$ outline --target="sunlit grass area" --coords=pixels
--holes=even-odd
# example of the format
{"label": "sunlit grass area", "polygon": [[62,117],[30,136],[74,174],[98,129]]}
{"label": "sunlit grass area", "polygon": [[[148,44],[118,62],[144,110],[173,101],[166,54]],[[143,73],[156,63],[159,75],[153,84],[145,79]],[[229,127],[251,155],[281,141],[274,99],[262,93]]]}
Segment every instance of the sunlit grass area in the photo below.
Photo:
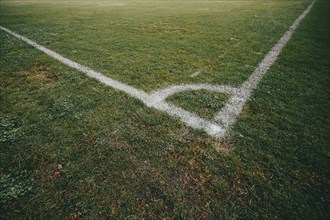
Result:
{"label": "sunlit grass area", "polygon": [[[154,109],[123,93],[107,87],[77,71],[66,66],[0,30],[0,191],[1,219],[33,218],[152,219],[329,219],[329,139],[330,29],[329,0],[317,0],[311,12],[303,21],[279,57],[260,84],[227,137],[220,141],[202,132],[186,126],[178,120]],[[1,0],[0,5],[0,25],[18,33],[72,60],[87,66],[113,78],[148,92],[172,85],[186,83],[203,83],[238,86],[246,80],[267,53],[309,4],[311,0],[202,1],[132,0],[114,1],[17,1]],[[206,118],[212,117],[228,99],[226,95],[200,90],[178,93],[167,100]],[[197,77],[190,76],[199,71]]]}

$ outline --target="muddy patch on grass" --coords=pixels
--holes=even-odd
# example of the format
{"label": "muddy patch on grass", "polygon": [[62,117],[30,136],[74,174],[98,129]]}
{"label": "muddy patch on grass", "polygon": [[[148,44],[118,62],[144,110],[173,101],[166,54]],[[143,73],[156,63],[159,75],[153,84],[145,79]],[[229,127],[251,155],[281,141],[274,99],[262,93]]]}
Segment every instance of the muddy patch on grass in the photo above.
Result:
{"label": "muddy patch on grass", "polygon": [[27,72],[28,72],[29,78],[35,79],[42,80],[46,83],[48,84],[52,84],[56,82],[56,78],[52,76],[51,77],[50,70],[52,70],[48,67],[40,63],[36,63],[32,65],[31,66]]}
{"label": "muddy patch on grass", "polygon": [[235,149],[234,144],[230,142],[226,141],[216,141],[218,142],[214,142],[213,145],[216,150],[221,153],[227,153],[225,154],[229,153]]}

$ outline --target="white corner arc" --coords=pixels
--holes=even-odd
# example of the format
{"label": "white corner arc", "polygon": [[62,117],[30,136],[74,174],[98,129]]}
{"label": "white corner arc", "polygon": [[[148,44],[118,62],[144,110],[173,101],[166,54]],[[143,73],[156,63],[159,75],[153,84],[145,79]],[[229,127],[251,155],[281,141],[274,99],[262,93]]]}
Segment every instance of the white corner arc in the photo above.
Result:
{"label": "white corner arc", "polygon": [[[0,26],[0,29],[32,46],[66,65],[71,67],[104,84],[118,90],[126,93],[140,100],[148,106],[159,110],[179,119],[192,128],[203,130],[210,135],[219,138],[223,138],[228,132],[230,128],[235,122],[252,93],[257,87],[262,78],[270,67],[274,63],[284,47],[300,23],[310,11],[316,0],[314,0],[300,16],[296,20],[289,29],[266,56],[258,66],[250,77],[243,83],[241,87],[237,88],[229,86],[205,84],[185,84],[175,85],[149,93],[143,91],[118,81],[105,76],[104,75],[85,66],[75,62],[43,46],[4,27]],[[187,91],[188,90],[205,90],[219,92],[231,95],[231,97],[224,107],[218,112],[212,120],[207,120],[200,117],[195,114],[167,102],[166,98],[179,92]]]}

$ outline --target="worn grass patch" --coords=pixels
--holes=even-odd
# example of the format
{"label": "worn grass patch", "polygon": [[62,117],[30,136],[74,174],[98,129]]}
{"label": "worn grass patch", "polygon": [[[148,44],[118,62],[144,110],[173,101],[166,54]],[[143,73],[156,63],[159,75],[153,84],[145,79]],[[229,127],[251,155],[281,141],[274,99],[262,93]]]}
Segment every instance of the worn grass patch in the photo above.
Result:
{"label": "worn grass patch", "polygon": [[[72,60],[82,64],[113,78],[138,88],[149,91],[155,90],[175,84],[194,83],[226,84],[234,86],[240,85],[252,72],[264,56],[305,8],[309,5],[310,0],[290,1],[192,1],[187,0],[179,1],[134,1],[130,0],[116,1],[56,1],[55,5],[53,1],[17,1],[1,1],[1,24],[6,27]],[[203,74],[196,78],[189,77],[197,70],[201,70]],[[104,4],[109,6],[99,6]]]}
{"label": "worn grass patch", "polygon": [[[299,27],[246,106],[227,139],[221,142],[209,137],[203,132],[192,129],[175,119],[148,107],[134,98],[105,86],[58,62],[0,30],[0,202],[2,219],[75,219],[79,218],[96,219],[318,219],[329,219],[330,185],[329,174],[329,137],[330,31],[329,0],[317,0],[315,6]],[[254,68],[301,12],[306,8],[310,1],[281,1],[269,0],[247,1],[58,1],[7,1],[0,1],[0,24],[80,63],[141,89],[149,91],[170,85],[190,82],[239,85],[253,72]],[[201,104],[208,103],[209,94],[201,93]],[[189,77],[196,70],[203,71],[198,77]],[[195,108],[191,101],[186,108]]]}

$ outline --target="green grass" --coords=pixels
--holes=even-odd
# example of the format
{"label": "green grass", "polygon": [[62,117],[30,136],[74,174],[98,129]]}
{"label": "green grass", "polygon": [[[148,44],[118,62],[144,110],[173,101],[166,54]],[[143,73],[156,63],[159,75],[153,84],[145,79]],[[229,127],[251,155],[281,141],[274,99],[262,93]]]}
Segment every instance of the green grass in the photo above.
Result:
{"label": "green grass", "polygon": [[[1,218],[65,218],[164,219],[217,219],[222,218],[261,219],[329,219],[329,210],[329,108],[330,30],[329,1],[317,0],[315,6],[299,27],[246,106],[227,139],[220,142],[199,131],[189,128],[174,118],[146,106],[134,98],[105,86],[66,66],[1,31],[0,72],[0,184]],[[204,1],[128,1],[59,1],[0,1],[0,24],[69,58],[135,87],[149,91],[180,83],[210,83],[236,86],[241,84],[297,17],[311,1]],[[207,115],[216,110],[212,105],[221,105],[222,99],[208,107],[210,94],[201,91],[180,93],[168,99],[188,109]],[[203,71],[197,78],[189,76],[198,70]]]}
{"label": "green grass", "polygon": [[229,95],[224,94],[217,92],[212,92],[205,90],[201,90],[197,91],[187,91],[178,93],[171,96],[166,100],[188,111],[196,113],[203,118],[213,119],[216,113],[220,112],[219,111],[229,99]]}
{"label": "green grass", "polygon": [[[1,12],[3,25],[75,61],[128,84],[149,91],[180,83],[204,83],[227,84],[238,86],[248,77],[263,57],[282,35],[302,11],[308,6],[309,0],[295,1],[229,1],[225,2],[181,1],[131,1],[109,1],[97,3],[90,1],[65,2],[39,1],[39,4],[23,3],[15,4],[15,1],[3,1]],[[194,79],[189,76],[199,69],[204,73]]]}

